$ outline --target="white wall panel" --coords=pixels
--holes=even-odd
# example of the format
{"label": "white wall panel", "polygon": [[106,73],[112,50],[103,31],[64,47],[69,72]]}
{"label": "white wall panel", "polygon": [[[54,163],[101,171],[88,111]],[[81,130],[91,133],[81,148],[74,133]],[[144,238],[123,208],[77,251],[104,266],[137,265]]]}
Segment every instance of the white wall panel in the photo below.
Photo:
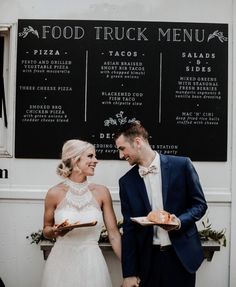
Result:
{"label": "white wall panel", "polygon": [[[11,60],[10,85],[10,92],[14,101],[15,97],[16,63],[16,47],[17,43],[16,32],[18,19],[60,19],[108,20],[122,20],[184,22],[229,23],[229,75],[228,98],[229,105],[228,118],[228,162],[193,162],[199,174],[205,194],[209,204],[209,218],[216,229],[226,228],[228,243],[226,248],[222,247],[220,252],[215,253],[212,262],[204,262],[197,275],[197,287],[204,287],[210,285],[218,287],[236,287],[236,278],[234,270],[236,266],[236,252],[230,252],[230,241],[234,242],[231,251],[235,251],[236,241],[235,224],[236,212],[235,201],[236,145],[235,127],[236,117],[234,112],[236,107],[233,93],[235,86],[232,81],[236,63],[232,54],[236,53],[232,38],[233,24],[233,12],[235,16],[235,1],[225,0],[201,0],[197,1],[189,0],[181,0],[177,1],[169,0],[108,0],[72,0],[68,1],[56,0],[49,1],[25,0],[0,0],[0,24],[7,24],[12,25],[13,36],[10,53]],[[0,179],[0,216],[1,220],[0,225],[0,275],[3,279],[7,287],[39,287],[41,277],[44,264],[42,253],[38,246],[29,244],[25,237],[42,226],[43,204],[43,199],[48,188],[60,181],[55,172],[58,160],[47,160],[0,158],[0,168],[9,170],[9,178]],[[100,161],[96,170],[96,174],[91,180],[108,186],[111,191],[117,216],[121,218],[118,191],[118,179],[130,168],[126,162],[116,161]],[[120,273],[115,271],[117,262],[108,251],[106,255],[113,278],[116,283],[113,287],[120,286],[119,278]],[[11,136],[13,148],[14,146],[14,130]],[[14,114],[10,114],[10,121],[14,122]],[[232,228],[232,238],[230,237]]]}

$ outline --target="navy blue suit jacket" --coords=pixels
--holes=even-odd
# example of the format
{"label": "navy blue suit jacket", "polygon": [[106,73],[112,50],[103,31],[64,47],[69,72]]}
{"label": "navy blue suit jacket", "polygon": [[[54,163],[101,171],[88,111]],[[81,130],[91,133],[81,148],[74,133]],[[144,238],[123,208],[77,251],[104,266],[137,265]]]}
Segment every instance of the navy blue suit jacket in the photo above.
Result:
{"label": "navy blue suit jacket", "polygon": [[[199,220],[206,212],[207,206],[198,175],[189,158],[174,156],[160,154],[160,160],[162,180],[162,190],[164,210],[176,215],[181,221],[181,229],[175,230],[169,232],[170,239],[175,251],[186,270],[193,274],[198,269],[203,260],[203,252],[197,228],[195,222]],[[124,277],[144,275],[150,268],[150,252],[152,252],[153,227],[144,227],[131,221],[130,217],[146,216],[151,210],[149,201],[143,178],[141,178],[138,172],[138,166],[133,166],[119,181],[121,206],[124,222],[123,229],[124,233],[122,237],[122,269]]]}

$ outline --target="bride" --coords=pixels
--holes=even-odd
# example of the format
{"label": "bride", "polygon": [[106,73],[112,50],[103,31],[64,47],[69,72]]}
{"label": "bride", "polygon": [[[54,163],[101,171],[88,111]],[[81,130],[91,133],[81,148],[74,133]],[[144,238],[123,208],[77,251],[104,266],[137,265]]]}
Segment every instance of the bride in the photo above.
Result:
{"label": "bride", "polygon": [[[55,238],[56,242],[46,262],[41,287],[111,287],[112,285],[106,262],[98,245],[98,241],[104,221],[107,230],[110,242],[115,253],[120,260],[121,256],[121,240],[109,190],[104,186],[88,182],[87,176],[94,176],[94,171],[98,162],[96,158],[95,149],[92,144],[79,140],[69,140],[63,145],[61,162],[58,166],[57,173],[64,178],[64,181],[49,189],[45,198],[44,219],[44,224],[43,233],[46,238]],[[92,222],[96,221],[97,225],[77,228],[67,231],[57,231],[57,226],[66,220],[70,223],[80,222],[78,223]]]}

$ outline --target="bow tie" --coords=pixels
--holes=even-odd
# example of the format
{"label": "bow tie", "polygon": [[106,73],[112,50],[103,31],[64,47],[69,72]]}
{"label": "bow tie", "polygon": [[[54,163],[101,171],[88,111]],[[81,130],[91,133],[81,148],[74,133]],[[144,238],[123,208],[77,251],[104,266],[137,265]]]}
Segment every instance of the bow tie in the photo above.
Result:
{"label": "bow tie", "polygon": [[147,168],[145,167],[139,167],[139,173],[141,177],[143,177],[149,173],[158,173],[158,169],[156,165],[155,167],[154,165]]}

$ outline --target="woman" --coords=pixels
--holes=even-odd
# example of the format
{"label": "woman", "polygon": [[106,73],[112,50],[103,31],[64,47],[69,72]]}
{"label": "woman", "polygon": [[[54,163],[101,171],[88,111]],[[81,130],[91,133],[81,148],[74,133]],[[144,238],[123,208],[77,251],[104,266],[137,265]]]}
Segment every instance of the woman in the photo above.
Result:
{"label": "woman", "polygon": [[[79,140],[69,140],[64,145],[62,151],[62,158],[56,172],[66,180],[51,188],[47,193],[45,200],[44,223],[43,233],[46,238],[56,238],[56,242],[47,260],[42,281],[42,287],[112,287],[111,281],[105,260],[98,245],[98,241],[104,220],[110,242],[115,253],[120,260],[121,254],[121,241],[110,194],[108,189],[104,186],[88,182],[87,176],[93,176],[95,168],[98,162],[96,158],[95,149],[92,144]],[[57,232],[57,225],[67,220],[71,223],[79,221],[79,223],[97,221],[96,226],[82,227],[67,231]]]}

